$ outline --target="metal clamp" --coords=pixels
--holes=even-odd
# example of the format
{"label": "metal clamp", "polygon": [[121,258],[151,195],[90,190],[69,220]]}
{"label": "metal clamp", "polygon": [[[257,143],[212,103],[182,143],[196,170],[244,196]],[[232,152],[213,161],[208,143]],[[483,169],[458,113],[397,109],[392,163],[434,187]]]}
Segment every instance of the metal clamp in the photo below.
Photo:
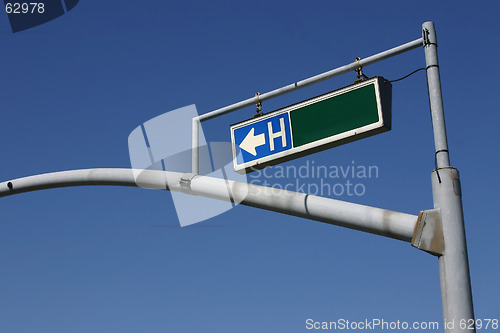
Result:
{"label": "metal clamp", "polygon": [[430,33],[431,32],[427,29],[423,29],[422,33],[423,45],[425,47],[429,45],[433,45],[437,46],[437,43],[431,41],[429,37]]}
{"label": "metal clamp", "polygon": [[191,183],[193,179],[198,175],[194,173],[185,173],[187,174],[183,174],[179,180],[179,184],[183,193],[191,194],[194,195],[194,194],[191,188]]}
{"label": "metal clamp", "polygon": [[355,83],[359,83],[369,78],[362,72],[362,67],[360,64],[361,57],[357,57],[355,60],[356,66],[355,70],[357,74],[357,79],[353,82]]}
{"label": "metal clamp", "polygon": [[256,106],[256,114],[253,116],[254,118],[259,117],[263,115],[261,112],[262,108],[262,102],[260,100],[260,92],[257,92],[254,97],[254,99]]}

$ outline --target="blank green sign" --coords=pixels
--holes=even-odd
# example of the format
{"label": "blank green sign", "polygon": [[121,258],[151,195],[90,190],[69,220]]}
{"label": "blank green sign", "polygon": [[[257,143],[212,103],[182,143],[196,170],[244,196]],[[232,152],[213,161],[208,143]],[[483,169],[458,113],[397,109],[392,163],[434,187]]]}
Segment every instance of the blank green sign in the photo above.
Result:
{"label": "blank green sign", "polygon": [[379,119],[374,84],[369,85],[310,105],[291,111],[290,115],[293,138],[293,146],[296,147],[351,130],[377,122]]}

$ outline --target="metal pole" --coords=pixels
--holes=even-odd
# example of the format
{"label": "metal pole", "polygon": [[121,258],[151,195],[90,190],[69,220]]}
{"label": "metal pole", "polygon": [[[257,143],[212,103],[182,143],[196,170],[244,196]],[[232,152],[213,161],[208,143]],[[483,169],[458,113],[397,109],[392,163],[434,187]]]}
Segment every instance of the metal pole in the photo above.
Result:
{"label": "metal pole", "polygon": [[[359,62],[354,62],[331,70],[314,76],[265,93],[262,94],[258,97],[261,102],[284,94],[337,76],[353,71],[358,68],[358,66],[364,67],[383,60],[422,46],[422,38],[420,38],[415,40],[360,60]],[[242,101],[213,111],[201,115],[197,117],[201,122],[248,106],[255,105],[255,97],[250,98]]]}
{"label": "metal pole", "polygon": [[432,174],[432,183],[434,207],[439,210],[443,229],[444,245],[445,249],[443,254],[439,257],[439,264],[442,300],[445,333],[475,332],[473,306],[464,222],[461,197],[460,183],[458,171],[450,166],[439,72],[439,66],[437,54],[437,39],[433,22],[425,22],[423,26],[423,38],[427,70],[427,79],[435,145],[436,170]]}
{"label": "metal pole", "polygon": [[199,117],[196,117],[192,119],[192,152],[191,150],[192,156],[192,173],[195,174],[199,174],[199,130],[200,122],[198,118]]}
{"label": "metal pole", "polygon": [[149,170],[119,169],[83,169],[36,175],[8,181],[0,183],[0,197],[44,189],[73,186],[100,185],[139,186],[146,188],[161,189],[182,192],[189,194],[225,200],[229,197],[235,202],[245,205],[336,225],[410,242],[413,236],[417,216],[343,201],[296,192],[199,175],[192,178],[188,183],[181,184],[181,180],[184,174],[176,172]]}

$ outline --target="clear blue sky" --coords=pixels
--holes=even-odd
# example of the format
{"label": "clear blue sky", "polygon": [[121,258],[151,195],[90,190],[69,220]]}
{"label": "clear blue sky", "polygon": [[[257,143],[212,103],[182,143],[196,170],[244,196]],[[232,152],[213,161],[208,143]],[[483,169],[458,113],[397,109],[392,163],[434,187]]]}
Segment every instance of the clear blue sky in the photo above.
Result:
{"label": "clear blue sky", "polygon": [[[0,16],[2,78],[0,82],[0,173],[2,181],[46,172],[95,167],[130,167],[127,139],[131,131],[144,122],[167,111],[195,103],[200,114],[282,86],[421,37],[421,23],[431,20],[436,24],[451,162],[461,173],[464,207],[476,318],[500,318],[499,203],[497,170],[500,160],[498,128],[500,117],[498,102],[499,3],[495,1],[286,1],[81,1],[71,12],[46,24],[13,35],[5,14]],[[169,192],[117,187],[78,187],[34,192],[0,199],[0,333],[62,332],[306,332],[306,318],[322,321],[372,319],[419,321],[442,321],[437,259],[403,242],[307,220],[241,206],[195,226],[180,228]],[[378,177],[351,180],[364,184],[365,195],[335,198],[413,214],[432,207],[430,175],[434,165],[434,151],[424,71],[393,85],[393,131],[287,163],[298,167],[312,161],[319,166],[377,165]],[[419,49],[365,68],[365,74],[395,79],[425,65],[423,50]],[[350,84],[355,78],[354,72],[262,104],[265,112]],[[229,141],[229,125],[252,116],[252,107],[207,123],[204,129],[208,141]]]}

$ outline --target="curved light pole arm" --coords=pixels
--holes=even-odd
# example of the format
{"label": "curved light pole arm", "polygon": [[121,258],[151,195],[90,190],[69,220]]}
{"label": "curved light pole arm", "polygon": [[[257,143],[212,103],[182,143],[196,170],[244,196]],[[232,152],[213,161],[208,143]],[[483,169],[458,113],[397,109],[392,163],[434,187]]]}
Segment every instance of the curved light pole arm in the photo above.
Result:
{"label": "curved light pole arm", "polygon": [[187,186],[182,181],[184,174],[176,172],[145,170],[103,168],[101,169],[88,169],[57,172],[31,176],[8,181],[0,183],[0,197],[38,190],[63,187],[95,185],[138,186],[135,177],[139,174],[140,187],[184,192],[188,194],[220,199],[227,199],[228,189],[232,200],[241,204],[341,226],[410,242],[413,236],[417,216],[318,196],[216,178],[197,175],[192,178]]}
{"label": "curved light pole arm", "polygon": [[[73,170],[49,173],[42,174],[25,177],[0,183],[0,197],[33,191],[55,188],[76,186],[97,185],[129,186],[138,187],[134,175],[134,169],[114,168],[98,168],[96,169],[87,169]],[[139,170],[135,171],[144,173],[141,174],[141,187],[152,188],[158,189],[160,185],[158,176],[165,177],[163,171]]]}

